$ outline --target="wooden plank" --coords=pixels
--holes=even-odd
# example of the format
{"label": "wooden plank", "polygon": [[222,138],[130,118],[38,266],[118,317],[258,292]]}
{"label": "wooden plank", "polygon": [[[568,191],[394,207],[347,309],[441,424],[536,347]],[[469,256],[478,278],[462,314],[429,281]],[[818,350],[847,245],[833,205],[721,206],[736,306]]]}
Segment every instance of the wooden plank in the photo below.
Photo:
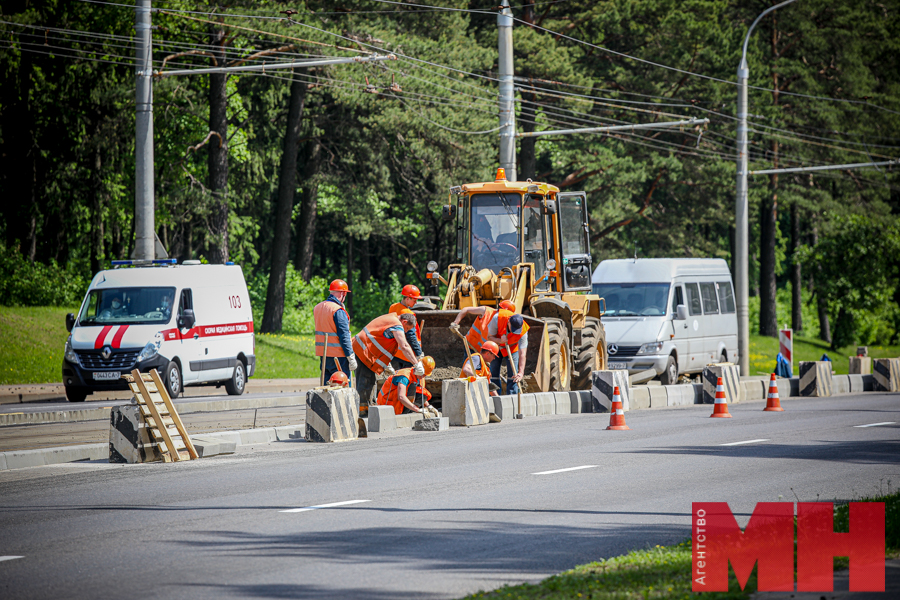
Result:
{"label": "wooden plank", "polygon": [[191,441],[189,436],[181,420],[173,403],[169,397],[166,389],[157,371],[153,369],[150,374],[160,393],[173,420],[176,428],[185,444],[192,460],[200,457],[199,456]]}
{"label": "wooden plank", "polygon": [[[140,389],[142,398],[147,402],[147,406],[150,410],[152,416],[157,423],[163,422],[161,415],[159,413],[155,404],[149,401],[149,393],[146,389],[144,382],[139,371],[136,369],[132,371],[132,375],[135,379]],[[167,450],[170,451],[175,448],[173,440],[171,438],[167,429],[164,428],[159,430],[163,438]],[[171,453],[174,461],[179,461],[177,453]]]}

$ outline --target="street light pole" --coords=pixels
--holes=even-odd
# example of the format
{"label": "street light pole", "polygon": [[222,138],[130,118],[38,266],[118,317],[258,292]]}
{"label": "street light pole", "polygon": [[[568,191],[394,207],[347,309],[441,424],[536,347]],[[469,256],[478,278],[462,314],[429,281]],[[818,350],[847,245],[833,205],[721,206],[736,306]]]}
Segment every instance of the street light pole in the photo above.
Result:
{"label": "street light pole", "polygon": [[506,177],[510,181],[517,181],[515,138],[515,115],[513,69],[513,19],[510,7],[506,5],[497,16],[498,36],[499,102],[500,146],[499,158],[501,167],[505,170]]}
{"label": "street light pole", "polygon": [[136,138],[135,157],[136,161],[135,178],[135,245],[133,258],[143,260],[156,258],[155,254],[154,193],[154,174],[152,68],[151,0],[136,0],[135,10],[136,16],[135,28],[136,32]]}
{"label": "street light pole", "polygon": [[737,150],[737,168],[735,226],[735,252],[734,256],[736,305],[738,321],[738,346],[740,371],[743,376],[749,376],[749,243],[748,172],[748,146],[747,129],[748,95],[747,91],[749,72],[746,56],[750,36],[757,23],[765,16],[776,9],[791,3],[796,0],[787,0],[762,12],[750,26],[744,40],[741,61],[737,72],[738,82],[737,117],[738,121],[736,142]]}

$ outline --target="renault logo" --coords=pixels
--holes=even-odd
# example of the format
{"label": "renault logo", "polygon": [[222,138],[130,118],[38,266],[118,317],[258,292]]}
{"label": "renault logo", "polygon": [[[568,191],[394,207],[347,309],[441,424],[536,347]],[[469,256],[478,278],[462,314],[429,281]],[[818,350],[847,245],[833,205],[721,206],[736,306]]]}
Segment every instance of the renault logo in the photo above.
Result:
{"label": "renault logo", "polygon": [[618,346],[615,344],[609,344],[608,347],[608,353],[611,355],[615,355],[618,351]]}
{"label": "renault logo", "polygon": [[111,354],[111,349],[109,345],[103,347],[101,351],[101,355],[104,360],[108,360],[110,358]]}

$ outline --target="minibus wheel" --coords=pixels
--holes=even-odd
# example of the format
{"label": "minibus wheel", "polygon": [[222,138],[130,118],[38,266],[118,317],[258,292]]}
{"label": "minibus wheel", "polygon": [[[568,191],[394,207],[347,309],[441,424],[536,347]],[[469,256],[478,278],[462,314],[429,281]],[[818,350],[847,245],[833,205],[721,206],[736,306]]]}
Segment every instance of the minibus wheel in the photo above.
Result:
{"label": "minibus wheel", "polygon": [[174,361],[170,361],[166,367],[165,376],[165,386],[170,398],[173,399],[177,398],[182,391],[182,380],[180,370],[178,363]]}
{"label": "minibus wheel", "polygon": [[678,370],[676,361],[674,356],[670,355],[667,362],[666,368],[660,376],[661,385],[672,385],[676,383],[678,378]]}
{"label": "minibus wheel", "polygon": [[246,374],[243,362],[237,359],[234,364],[234,370],[231,378],[225,382],[225,386],[226,390],[229,395],[241,395],[244,391],[246,380]]}

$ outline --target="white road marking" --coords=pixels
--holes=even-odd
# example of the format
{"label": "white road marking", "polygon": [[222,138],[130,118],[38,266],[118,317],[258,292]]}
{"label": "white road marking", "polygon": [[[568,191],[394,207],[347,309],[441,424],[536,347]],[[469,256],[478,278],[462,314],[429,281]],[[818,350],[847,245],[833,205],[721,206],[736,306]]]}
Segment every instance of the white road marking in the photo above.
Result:
{"label": "white road marking", "polygon": [[560,473],[597,467],[599,465],[583,465],[585,466],[580,466],[542,472],[532,473],[532,475],[543,475]]}
{"label": "white road marking", "polygon": [[296,513],[320,509],[336,507],[369,502],[372,500],[360,499],[358,500],[352,500],[333,503],[286,510],[278,511],[284,513]]}
{"label": "white road marking", "polygon": [[722,446],[734,446],[739,445],[750,444],[759,442],[770,441],[767,439],[754,439],[752,440],[742,441],[723,444],[719,444]]}
{"label": "white road marking", "polygon": [[895,424],[895,422],[879,422],[881,423],[877,423],[861,425],[854,426],[854,427],[859,428],[863,428],[879,426]]}
{"label": "white road marking", "polygon": [[24,558],[24,556],[0,556],[0,562],[17,559]]}

